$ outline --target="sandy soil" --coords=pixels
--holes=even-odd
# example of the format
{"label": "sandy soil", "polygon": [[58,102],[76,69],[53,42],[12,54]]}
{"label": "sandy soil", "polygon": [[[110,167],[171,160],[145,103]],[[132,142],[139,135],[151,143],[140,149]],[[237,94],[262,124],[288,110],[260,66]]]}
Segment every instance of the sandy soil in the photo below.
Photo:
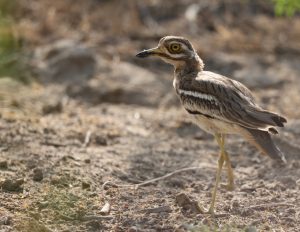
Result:
{"label": "sandy soil", "polygon": [[[272,6],[258,2],[236,5],[238,1],[212,1],[203,6],[205,10],[200,11],[195,22],[191,22],[180,11],[196,1],[179,1],[174,5],[165,3],[159,6],[154,0],[138,4],[134,1],[115,5],[116,1],[89,1],[84,7],[79,3],[69,5],[65,2],[45,0],[30,4],[23,0],[20,25],[27,29],[28,49],[35,51],[61,39],[72,39],[93,49],[96,66],[93,76],[80,83],[47,81],[41,76],[38,82],[25,86],[16,82],[4,87],[6,92],[19,94],[7,94],[1,111],[0,126],[0,231],[165,231],[300,231],[300,215],[300,119],[299,103],[300,79],[299,57],[300,19],[275,19],[272,15]],[[218,153],[218,147],[212,136],[195,127],[179,104],[172,87],[172,69],[158,60],[140,61],[133,56],[140,49],[156,45],[159,37],[166,34],[177,34],[180,30],[194,42],[206,63],[206,68],[236,78],[249,86],[262,107],[284,114],[288,119],[288,123],[274,139],[286,156],[288,163],[284,166],[274,163],[270,158],[263,156],[239,136],[229,136],[226,147],[232,158],[236,187],[233,192],[221,187],[217,199],[215,217],[202,213],[198,206],[208,207],[214,182]],[[198,167],[192,170],[183,171],[159,181],[135,188],[136,184],[159,177],[180,169]],[[130,16],[121,14],[117,21],[117,16],[122,8],[131,11]],[[106,15],[115,12],[110,27]],[[225,170],[222,177],[222,183],[227,183]],[[139,14],[131,12],[144,12],[146,16],[141,18]]]}

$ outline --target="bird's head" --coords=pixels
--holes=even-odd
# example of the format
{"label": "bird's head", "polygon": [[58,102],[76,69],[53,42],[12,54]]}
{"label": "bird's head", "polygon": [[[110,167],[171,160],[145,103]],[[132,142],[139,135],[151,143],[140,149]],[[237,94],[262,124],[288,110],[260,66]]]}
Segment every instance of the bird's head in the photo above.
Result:
{"label": "bird's head", "polygon": [[175,66],[175,68],[186,66],[187,64],[194,63],[199,61],[203,64],[192,45],[188,40],[182,37],[174,36],[167,36],[162,38],[161,38],[159,42],[157,47],[156,47],[139,52],[136,56],[140,58],[146,58],[144,57],[154,56],[159,57],[166,62],[171,64]]}

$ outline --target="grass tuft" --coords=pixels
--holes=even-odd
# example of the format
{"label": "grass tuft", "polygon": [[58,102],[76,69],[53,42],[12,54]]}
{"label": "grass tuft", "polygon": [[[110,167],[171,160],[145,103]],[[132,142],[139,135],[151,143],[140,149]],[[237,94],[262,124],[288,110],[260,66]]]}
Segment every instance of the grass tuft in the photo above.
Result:
{"label": "grass tuft", "polygon": [[275,12],[277,16],[289,16],[289,17],[293,16],[296,12],[300,10],[300,0],[273,0],[275,3]]}
{"label": "grass tuft", "polygon": [[24,82],[28,82],[30,78],[29,65],[27,64],[24,49],[20,35],[17,28],[16,19],[17,14],[18,4],[16,0],[0,0],[0,77],[8,77]]}

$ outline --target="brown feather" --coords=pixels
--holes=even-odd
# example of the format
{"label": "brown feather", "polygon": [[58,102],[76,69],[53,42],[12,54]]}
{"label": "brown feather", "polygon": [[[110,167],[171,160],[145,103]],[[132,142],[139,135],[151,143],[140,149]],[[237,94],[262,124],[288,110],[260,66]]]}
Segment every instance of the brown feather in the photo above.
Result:
{"label": "brown feather", "polygon": [[273,159],[277,160],[281,162],[286,163],[286,160],[284,155],[280,150],[274,143],[269,133],[265,131],[253,129],[245,128],[247,132],[247,133],[244,134],[249,141],[251,143],[255,146],[261,151]]}

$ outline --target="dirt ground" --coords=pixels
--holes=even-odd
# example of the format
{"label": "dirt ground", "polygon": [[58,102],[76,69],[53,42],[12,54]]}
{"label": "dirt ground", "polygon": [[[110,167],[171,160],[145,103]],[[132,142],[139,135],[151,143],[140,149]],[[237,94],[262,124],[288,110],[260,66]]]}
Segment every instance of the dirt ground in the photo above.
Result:
{"label": "dirt ground", "polygon": [[[24,85],[6,78],[1,80],[0,91],[5,97],[2,103],[0,125],[0,231],[22,231],[26,232],[55,231],[250,231],[300,232],[300,106],[300,20],[299,15],[292,18],[275,18],[273,11],[273,6],[265,1],[183,1],[91,1],[34,1],[20,0],[19,24],[28,50],[32,52],[31,62],[36,80],[32,84]],[[286,154],[287,166],[280,165],[262,155],[239,136],[228,136],[226,147],[231,156],[235,177],[235,191],[229,191],[221,187],[217,196],[215,217],[202,213],[199,206],[207,208],[210,202],[217,164],[218,148],[212,136],[193,125],[186,113],[180,106],[172,87],[172,67],[157,60],[138,60],[134,55],[142,49],[155,46],[159,38],[168,34],[182,35],[191,39],[206,64],[205,69],[223,74],[241,81],[250,87],[259,103],[265,108],[280,113],[288,118],[288,123],[274,139],[280,148]],[[136,184],[171,173],[182,168],[191,168],[161,180],[136,188]],[[68,48],[58,46],[56,41],[65,41],[74,50],[78,49],[79,63],[71,59]],[[222,183],[226,183],[226,171],[222,177]]]}

